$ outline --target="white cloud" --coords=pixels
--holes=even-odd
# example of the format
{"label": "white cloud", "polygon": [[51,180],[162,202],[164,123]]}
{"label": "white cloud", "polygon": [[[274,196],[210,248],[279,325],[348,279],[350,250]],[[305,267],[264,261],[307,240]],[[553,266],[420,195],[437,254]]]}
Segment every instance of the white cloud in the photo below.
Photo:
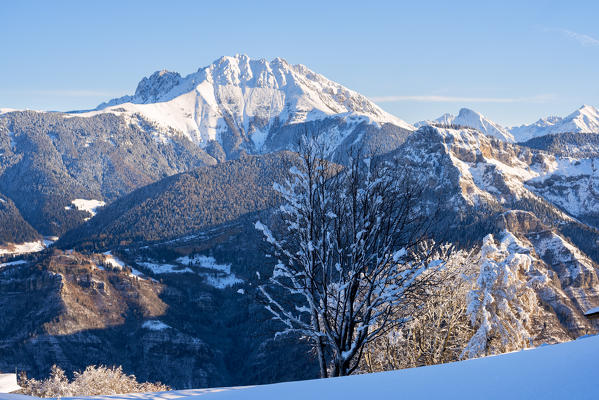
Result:
{"label": "white cloud", "polygon": [[104,91],[86,90],[62,90],[41,90],[31,91],[32,94],[45,95],[57,96],[72,97],[94,97],[98,96],[105,97],[113,96],[116,94],[114,93]]}
{"label": "white cloud", "polygon": [[411,101],[422,102],[471,103],[541,103],[549,101],[556,97],[553,95],[539,95],[531,97],[515,97],[511,98],[491,97],[472,97],[450,96],[428,95],[417,95],[413,96],[387,96],[371,97],[372,101],[384,103],[387,102],[392,102]]}
{"label": "white cloud", "polygon": [[588,47],[599,46],[599,39],[597,39],[588,35],[579,33],[572,31],[564,29],[560,29],[559,32],[560,32],[568,37],[573,39],[579,42],[583,46]]}
{"label": "white cloud", "polygon": [[119,93],[106,91],[88,90],[57,89],[51,89],[47,90],[33,90],[11,91],[2,91],[1,94],[12,95],[19,94],[23,95],[42,96],[70,97],[116,97],[120,95]]}

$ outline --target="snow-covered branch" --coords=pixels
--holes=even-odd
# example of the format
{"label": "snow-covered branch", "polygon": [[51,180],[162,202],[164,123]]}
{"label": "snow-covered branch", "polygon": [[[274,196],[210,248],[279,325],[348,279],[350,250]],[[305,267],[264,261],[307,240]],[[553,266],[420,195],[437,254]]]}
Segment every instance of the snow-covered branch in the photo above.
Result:
{"label": "snow-covered branch", "polygon": [[[261,222],[256,222],[256,228],[262,231],[266,240],[272,247],[279,260],[268,283],[260,288],[268,304],[267,308],[284,327],[283,332],[297,332],[313,339],[321,364],[321,375],[326,376],[328,367],[332,375],[345,375],[352,372],[358,365],[364,346],[391,328],[406,322],[392,310],[416,297],[430,281],[424,273],[440,266],[433,263],[422,246],[426,238],[427,219],[415,211],[420,193],[419,189],[399,167],[371,160],[366,164],[357,153],[344,168],[324,160],[318,143],[307,139],[303,143],[299,166],[291,168],[288,180],[273,186],[284,200],[279,213],[285,229],[277,235]],[[280,296],[286,296],[285,302],[281,301]]]}

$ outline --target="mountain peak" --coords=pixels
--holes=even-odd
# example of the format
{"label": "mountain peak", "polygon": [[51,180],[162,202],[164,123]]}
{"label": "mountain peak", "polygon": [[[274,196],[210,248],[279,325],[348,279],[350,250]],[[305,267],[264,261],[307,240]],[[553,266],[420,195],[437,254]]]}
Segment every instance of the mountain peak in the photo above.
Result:
{"label": "mountain peak", "polygon": [[155,72],[149,77],[144,77],[137,86],[134,98],[137,98],[140,103],[146,103],[157,102],[162,94],[166,93],[179,84],[181,80],[181,75],[176,72],[172,72],[165,69]]}
{"label": "mountain peak", "polygon": [[582,105],[577,111],[581,114],[589,116],[596,118],[599,117],[599,110],[593,106],[591,105]]}
{"label": "mountain peak", "polygon": [[202,146],[231,134],[231,148],[243,147],[250,152],[260,152],[270,135],[287,126],[334,118],[348,131],[363,122],[370,125],[390,124],[405,130],[413,130],[414,127],[384,111],[364,96],[330,80],[302,65],[292,65],[282,58],[276,58],[270,61],[263,59],[253,59],[244,54],[221,57],[209,65],[183,77],[178,72],[158,71],[140,81],[134,95],[129,95],[101,104],[95,111],[136,114],[169,130],[181,132],[194,142]]}
{"label": "mountain peak", "polygon": [[459,110],[458,114],[458,118],[461,115],[465,116],[466,115],[474,115],[479,116],[483,117],[481,116],[483,115],[473,110],[468,108],[463,107]]}
{"label": "mountain peak", "polygon": [[423,121],[415,124],[416,127],[433,123],[447,125],[458,125],[468,127],[479,130],[486,135],[494,136],[495,137],[508,142],[513,142],[514,138],[507,129],[488,119],[478,112],[468,108],[463,107],[459,111],[457,116],[447,113],[438,118],[433,121]]}
{"label": "mountain peak", "polygon": [[490,120],[480,113],[467,108],[461,108],[457,117],[453,121],[454,124],[461,125],[477,129],[486,134],[508,142],[513,142],[514,138],[507,129]]}
{"label": "mountain peak", "polygon": [[523,142],[532,138],[550,134],[569,133],[599,133],[599,111],[595,106],[585,104],[581,106],[569,115],[563,118],[554,116],[543,118],[532,124],[512,128],[511,131],[518,140]]}

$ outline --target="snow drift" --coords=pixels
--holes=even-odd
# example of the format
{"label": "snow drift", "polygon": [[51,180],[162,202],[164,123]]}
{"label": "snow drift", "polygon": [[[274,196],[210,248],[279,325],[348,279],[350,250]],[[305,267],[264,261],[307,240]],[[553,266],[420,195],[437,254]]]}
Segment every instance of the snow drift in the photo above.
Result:
{"label": "snow drift", "polygon": [[371,398],[382,399],[406,398],[413,399],[462,399],[595,399],[599,398],[599,387],[596,383],[599,366],[596,359],[599,355],[599,335],[570,342],[496,356],[440,365],[373,374],[249,387],[240,387],[185,390],[169,392],[93,397],[97,399],[130,400],[136,399],[151,400],[168,399],[172,400],[251,399],[269,400],[282,399],[343,399],[347,400]]}

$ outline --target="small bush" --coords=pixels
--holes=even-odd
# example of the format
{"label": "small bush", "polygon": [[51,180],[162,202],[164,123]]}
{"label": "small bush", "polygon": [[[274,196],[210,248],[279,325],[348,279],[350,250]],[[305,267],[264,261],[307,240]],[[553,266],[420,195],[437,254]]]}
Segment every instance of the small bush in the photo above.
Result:
{"label": "small bush", "polygon": [[20,393],[44,398],[49,397],[107,395],[141,392],[155,392],[172,390],[167,386],[159,383],[138,382],[134,375],[128,375],[123,372],[121,367],[89,366],[82,372],[75,372],[72,382],[68,379],[64,371],[59,367],[54,365],[51,370],[50,377],[44,380],[28,379],[22,374],[18,383],[22,388]]}

